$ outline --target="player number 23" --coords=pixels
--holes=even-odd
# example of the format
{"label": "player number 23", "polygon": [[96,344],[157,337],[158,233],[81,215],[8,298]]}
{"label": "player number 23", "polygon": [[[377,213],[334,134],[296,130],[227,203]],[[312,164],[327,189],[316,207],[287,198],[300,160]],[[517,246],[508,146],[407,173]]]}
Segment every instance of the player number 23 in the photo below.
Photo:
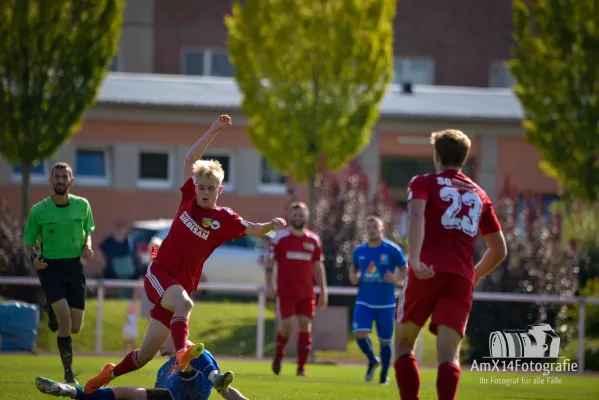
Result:
{"label": "player number 23", "polygon": [[[450,187],[443,187],[440,191],[440,198],[444,201],[451,203],[442,216],[441,221],[442,225],[447,229],[458,229],[471,236],[477,236],[479,220],[482,206],[482,202],[479,196],[471,192],[467,192],[462,195],[455,189]],[[456,217],[462,208],[462,206],[468,207],[468,214],[461,217]]]}

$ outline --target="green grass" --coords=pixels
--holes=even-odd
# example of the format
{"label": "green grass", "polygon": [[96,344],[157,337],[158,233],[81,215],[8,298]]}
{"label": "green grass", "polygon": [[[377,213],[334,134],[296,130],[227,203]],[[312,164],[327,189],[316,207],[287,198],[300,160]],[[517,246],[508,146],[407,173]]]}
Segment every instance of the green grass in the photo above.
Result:
{"label": "green grass", "polygon": [[[237,356],[254,356],[256,351],[256,326],[258,311],[257,303],[250,303],[219,301],[200,301],[195,305],[190,318],[190,340],[202,342],[209,348],[215,349],[219,354]],[[103,315],[103,350],[107,352],[123,352],[122,329],[125,320],[126,300],[108,300],[104,302]],[[92,300],[87,302],[83,331],[73,337],[74,350],[81,353],[90,353],[95,351],[95,340],[97,313],[97,302]],[[350,339],[345,352],[316,351],[316,359],[324,361],[363,362],[364,358],[354,340]],[[268,307],[265,314],[265,355],[269,356],[274,354],[275,314],[273,307]],[[38,351],[56,351],[55,335],[48,330],[45,318],[40,322],[37,344]],[[426,330],[424,337],[423,365],[436,365],[435,338]],[[147,321],[141,320],[139,328],[140,342],[147,327]],[[294,346],[289,346],[289,353],[293,354]],[[376,339],[376,331],[372,337]]]}
{"label": "green grass", "polygon": [[[294,368],[293,364],[284,364],[281,377],[272,376],[268,362],[237,361],[222,359],[218,362],[224,370],[234,370],[236,374],[234,386],[251,399],[270,400],[268,399],[305,400],[398,399],[397,390],[393,378],[389,386],[380,386],[373,383],[367,384],[363,382],[363,368],[346,366],[314,365],[307,366],[310,377],[293,377]],[[599,378],[595,376],[560,375],[557,383],[536,383],[533,379],[542,376],[530,374],[484,373],[463,371],[458,397],[462,400],[496,400],[503,399],[540,400],[599,399]],[[24,400],[45,398],[35,389],[34,380],[37,375],[57,380],[62,379],[60,361],[56,355],[35,356],[31,355],[0,355],[0,400]],[[115,385],[123,385],[149,387],[153,386],[156,372],[163,360],[154,360],[142,369],[113,381]],[[117,361],[112,358],[80,357],[75,357],[75,369],[82,384],[106,363]],[[436,399],[435,384],[435,370],[425,368],[421,373],[421,400]],[[494,378],[520,378],[519,382],[508,386],[490,381]],[[522,376],[530,379],[530,383],[522,383]],[[217,395],[212,394],[211,399],[221,398]],[[489,383],[482,383],[481,378],[487,379]]]}

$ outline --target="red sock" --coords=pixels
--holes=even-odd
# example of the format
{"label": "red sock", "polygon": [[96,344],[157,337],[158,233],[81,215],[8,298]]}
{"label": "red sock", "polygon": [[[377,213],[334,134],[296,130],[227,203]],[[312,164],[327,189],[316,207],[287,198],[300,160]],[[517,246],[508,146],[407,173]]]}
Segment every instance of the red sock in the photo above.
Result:
{"label": "red sock", "polygon": [[397,358],[394,364],[395,370],[396,380],[400,394],[401,400],[419,400],[420,378],[417,361],[413,355],[407,355]]}
{"label": "red sock", "polygon": [[189,332],[188,327],[188,319],[184,317],[180,317],[174,316],[171,320],[170,324],[171,334],[176,351],[187,348],[187,341]]}
{"label": "red sock", "polygon": [[447,362],[439,364],[436,386],[439,400],[455,400],[459,381],[461,373],[459,366],[450,362]]}
{"label": "red sock", "polygon": [[298,336],[297,347],[297,357],[298,369],[303,369],[308,359],[309,354],[311,349],[311,345],[312,341],[311,332],[300,332]]}
{"label": "red sock", "polygon": [[117,365],[114,367],[113,374],[115,377],[120,376],[139,369],[143,366],[139,361],[137,355],[138,350],[134,350],[126,355],[124,359]]}
{"label": "red sock", "polygon": [[289,340],[289,336],[282,336],[279,331],[278,333],[277,331],[276,338],[276,357],[282,358],[284,356],[285,348]]}

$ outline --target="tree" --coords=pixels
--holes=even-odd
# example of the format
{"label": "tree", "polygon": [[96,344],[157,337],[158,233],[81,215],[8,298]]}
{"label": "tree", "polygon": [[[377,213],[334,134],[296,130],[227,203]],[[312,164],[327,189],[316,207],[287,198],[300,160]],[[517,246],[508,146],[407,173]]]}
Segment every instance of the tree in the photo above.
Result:
{"label": "tree", "polygon": [[514,91],[522,103],[525,115],[524,125],[527,140],[537,148],[543,157],[542,168],[561,183],[569,197],[592,202],[599,200],[599,95],[599,7],[599,2],[591,0],[514,0],[514,37],[516,41],[510,68],[517,81]]}
{"label": "tree", "polygon": [[0,100],[0,153],[11,163],[21,165],[22,177],[22,219],[26,219],[29,209],[29,180],[32,165],[52,156],[60,146],[76,132],[86,108],[94,102],[108,66],[117,50],[124,6],[124,0],[2,0],[0,4]]}
{"label": "tree", "polygon": [[393,73],[393,21],[396,10],[396,0],[296,0],[248,0],[243,3],[235,2],[231,16],[227,17],[229,57],[235,68],[236,78],[243,96],[242,108],[248,119],[248,133],[253,143],[273,167],[291,176],[299,183],[310,183],[310,208],[314,217],[316,200],[315,181],[321,171],[336,170],[360,152],[370,140],[372,128],[379,116],[379,106]]}

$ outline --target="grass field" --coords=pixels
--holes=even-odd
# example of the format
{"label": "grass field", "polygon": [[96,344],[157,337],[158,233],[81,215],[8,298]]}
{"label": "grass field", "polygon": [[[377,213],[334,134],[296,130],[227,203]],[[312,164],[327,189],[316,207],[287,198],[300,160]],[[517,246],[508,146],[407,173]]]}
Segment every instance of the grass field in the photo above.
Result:
{"label": "grass field", "polygon": [[[221,359],[219,363],[221,368],[235,371],[236,375],[235,386],[251,399],[270,400],[305,400],[398,399],[397,390],[393,378],[389,386],[382,386],[372,383],[363,383],[363,368],[347,366],[313,365],[308,366],[309,377],[293,377],[294,368],[293,364],[284,364],[282,376],[274,377],[267,362],[242,361],[226,359]],[[481,373],[468,371],[463,373],[458,398],[462,400],[482,400],[517,399],[540,400],[599,399],[599,378],[595,376],[585,377],[569,375],[562,375],[553,383],[534,383],[534,379],[543,376],[530,374]],[[3,355],[0,359],[0,400],[22,400],[47,398],[35,390],[34,378],[39,375],[58,380],[62,378],[60,362],[57,356]],[[120,378],[113,383],[117,385],[153,386],[156,372],[162,361],[156,359],[141,370]],[[115,360],[111,358],[77,357],[75,361],[75,370],[81,383],[100,370],[104,364]],[[426,369],[422,371],[421,399],[436,399],[435,384],[435,370]],[[493,381],[492,378],[520,378],[519,382],[508,386]],[[529,383],[522,383],[522,377],[529,378]],[[489,383],[481,383],[481,378],[487,379]],[[214,393],[210,399],[221,398]]]}
{"label": "grass field", "polygon": [[[209,348],[218,349],[219,354],[235,356],[254,356],[256,351],[256,325],[258,314],[258,306],[254,303],[211,301],[200,301],[195,304],[190,320],[190,340],[202,342]],[[126,302],[121,300],[108,300],[104,302],[103,317],[103,350],[109,352],[120,352],[123,347],[121,330],[125,321]],[[87,304],[83,331],[73,337],[74,350],[81,353],[94,353],[96,327],[97,305],[96,300],[90,300]],[[361,362],[365,359],[354,340],[351,339],[345,352],[334,352],[322,351],[316,352],[316,359],[331,361],[350,362]],[[265,355],[269,356],[274,354],[275,311],[270,307],[266,310],[265,343]],[[55,335],[48,330],[45,319],[40,322],[37,344],[38,351],[56,351]],[[434,337],[427,331],[424,336],[424,348],[429,350],[424,352],[423,365],[436,365]],[[143,319],[139,325],[140,342],[148,323]],[[289,346],[292,353],[295,346]]]}

